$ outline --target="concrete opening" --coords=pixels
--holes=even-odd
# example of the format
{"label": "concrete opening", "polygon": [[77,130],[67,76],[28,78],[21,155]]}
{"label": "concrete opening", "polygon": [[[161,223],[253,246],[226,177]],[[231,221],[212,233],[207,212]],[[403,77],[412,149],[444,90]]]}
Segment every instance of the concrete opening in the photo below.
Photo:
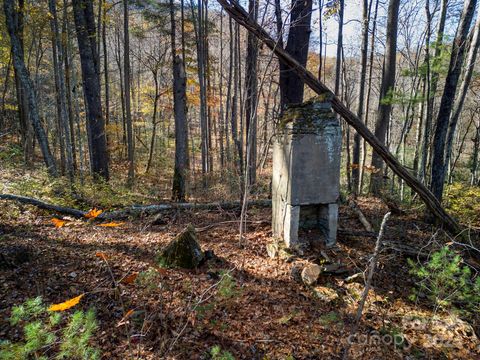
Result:
{"label": "concrete opening", "polygon": [[272,223],[274,235],[283,239],[288,247],[305,244],[314,245],[322,240],[328,246],[335,245],[338,217],[338,205],[340,170],[341,136],[340,125],[331,108],[330,98],[326,95],[298,105],[289,107],[285,112],[276,130],[273,149],[272,201],[273,205]]}

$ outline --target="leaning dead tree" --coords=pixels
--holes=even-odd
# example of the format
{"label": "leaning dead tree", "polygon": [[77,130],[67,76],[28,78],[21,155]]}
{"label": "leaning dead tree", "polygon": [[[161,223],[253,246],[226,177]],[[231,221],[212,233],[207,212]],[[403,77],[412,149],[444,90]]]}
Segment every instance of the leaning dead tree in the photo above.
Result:
{"label": "leaning dead tree", "polygon": [[414,176],[404,167],[402,166],[390,152],[372,133],[364,124],[359,117],[351,111],[338,99],[328,87],[321,82],[310,72],[300,64],[281,47],[277,46],[278,42],[271,37],[257,22],[251,19],[245,9],[234,0],[217,0],[229,15],[237,22],[263,42],[265,45],[273,51],[280,61],[291,69],[313,90],[320,95],[328,93],[333,95],[332,105],[333,109],[369,143],[377,154],[382,157],[386,164],[417,193],[434,216],[450,231],[454,233],[460,232],[461,228],[459,224],[444,210],[441,204],[429,190]]}

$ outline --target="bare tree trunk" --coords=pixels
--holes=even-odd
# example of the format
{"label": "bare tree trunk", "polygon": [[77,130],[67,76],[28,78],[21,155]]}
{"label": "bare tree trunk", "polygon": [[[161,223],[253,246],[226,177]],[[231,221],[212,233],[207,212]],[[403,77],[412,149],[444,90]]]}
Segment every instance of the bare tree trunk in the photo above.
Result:
{"label": "bare tree trunk", "polygon": [[64,57],[65,79],[66,102],[67,108],[70,132],[70,141],[72,150],[73,160],[73,167],[75,172],[78,168],[77,163],[77,156],[76,152],[77,150],[75,136],[75,132],[74,125],[75,127],[74,117],[79,115],[74,113],[72,103],[72,93],[70,61],[70,35],[66,2],[66,0],[64,0],[63,5],[62,39],[63,39],[62,43],[64,50]]}
{"label": "bare tree trunk", "polygon": [[[366,127],[368,127],[368,123],[370,112],[369,113],[372,87],[373,71],[373,67],[375,51],[375,40],[377,24],[378,8],[379,4],[379,0],[376,0],[375,5],[375,13],[373,19],[372,31],[370,43],[369,67],[369,71],[367,91],[364,114],[364,122]],[[364,179],[366,159],[367,155],[367,148],[365,139],[363,139],[362,144],[362,158],[360,166],[359,193],[362,193]]]}
{"label": "bare tree trunk", "polygon": [[223,25],[224,13],[223,15],[223,8],[220,13],[220,36],[220,52],[219,75],[219,100],[220,104],[219,121],[219,129],[220,159],[220,167],[222,172],[225,166],[225,148],[224,144],[225,130],[225,116],[224,112],[223,89],[223,77],[224,45],[223,32],[224,28]]}
{"label": "bare tree trunk", "polygon": [[73,182],[74,176],[73,149],[72,150],[70,123],[68,116],[66,100],[65,72],[63,66],[65,53],[60,36],[55,0],[49,0],[49,9],[51,16],[51,24],[53,40],[53,47],[54,65],[56,77],[56,81],[58,93],[57,93],[60,117],[59,119],[62,131],[59,135],[64,137],[63,142],[65,144],[66,170],[70,180]]}
{"label": "bare tree trunk", "polygon": [[[72,93],[75,118],[75,125],[76,137],[78,142],[79,158],[79,171],[80,181],[83,185],[84,173],[84,147],[82,139],[80,119],[80,110],[79,103],[78,99],[80,95],[79,96],[78,89],[79,89],[75,67],[72,67],[71,72],[71,77],[73,86],[72,87]],[[67,43],[67,47],[69,48],[69,52],[72,53],[71,47],[71,43]]]}
{"label": "bare tree trunk", "polygon": [[[246,86],[246,104],[245,108],[246,120],[246,128],[247,140],[246,144],[247,162],[246,167],[248,174],[247,185],[253,185],[256,181],[256,167],[257,145],[257,103],[258,99],[257,78],[257,69],[258,45],[256,37],[252,34],[248,32],[248,43],[247,48],[245,84]],[[253,21],[257,21],[259,4],[258,0],[249,0],[249,15]]]}
{"label": "bare tree trunk", "polygon": [[212,111],[209,99],[212,93],[211,80],[210,58],[209,53],[209,31],[208,8],[208,0],[204,0],[203,2],[204,8],[203,22],[204,29],[203,33],[204,69],[204,76],[205,78],[204,83],[206,87],[205,99],[205,103],[207,124],[207,131],[208,157],[208,172],[213,172],[213,167],[214,163],[213,160],[214,156],[212,136],[216,135],[216,127],[215,120],[212,116]]}
{"label": "bare tree trunk", "polygon": [[174,110],[175,124],[175,162],[172,191],[172,199],[179,202],[185,201],[186,193],[186,183],[188,140],[188,130],[186,118],[187,109],[186,104],[186,76],[183,61],[176,53],[176,40],[174,2],[170,0],[171,34],[171,49],[172,55],[173,77]]}
{"label": "bare tree trunk", "polygon": [[231,124],[232,138],[235,145],[236,150],[236,154],[235,158],[237,163],[237,169],[241,179],[242,178],[243,170],[243,157],[241,141],[239,140],[237,123],[238,113],[238,97],[240,77],[239,60],[239,44],[238,40],[239,34],[239,27],[237,23],[235,26],[233,52],[234,52],[233,79],[233,86],[234,86],[232,102],[232,111]]}
{"label": "bare tree trunk", "polygon": [[[20,126],[20,130],[22,146],[24,153],[24,160],[27,165],[30,165],[33,157],[33,150],[32,127],[30,123],[28,109],[28,101],[19,75],[14,65],[14,72],[16,91],[18,111]],[[19,55],[24,62],[24,11],[25,5],[24,0],[18,0],[18,9],[14,7],[14,21],[15,32],[18,38],[20,47],[19,48]]]}
{"label": "bare tree trunk", "polygon": [[473,148],[471,166],[471,178],[470,183],[472,186],[480,184],[479,183],[479,165],[480,143],[480,122],[479,122],[475,124],[476,129],[475,134],[475,136],[473,140],[474,145]]}
{"label": "bare tree trunk", "polygon": [[452,52],[444,89],[436,122],[436,127],[433,144],[433,155],[431,171],[431,178],[430,189],[440,202],[442,199],[446,170],[445,163],[445,144],[449,121],[452,110],[465,52],[468,33],[475,9],[477,0],[466,0],[452,48]]}
{"label": "bare tree trunk", "polygon": [[4,86],[2,93],[2,108],[0,120],[0,131],[2,131],[6,129],[6,99],[7,91],[9,87],[10,72],[12,67],[12,56],[9,56],[9,58],[5,73],[5,77]]}
{"label": "bare tree trunk", "polygon": [[85,96],[87,112],[87,132],[89,141],[91,170],[94,176],[99,176],[105,179],[109,179],[108,162],[108,156],[106,144],[105,125],[102,112],[100,84],[100,73],[98,61],[98,57],[96,53],[96,42],[94,18],[92,1],[84,0],[72,0],[77,37],[80,54],[82,72],[83,86]]}
{"label": "bare tree trunk", "polygon": [[125,100],[126,126],[127,134],[128,174],[127,187],[133,187],[135,174],[134,150],[133,127],[131,109],[130,70],[130,51],[129,28],[129,21],[128,0],[123,0],[124,18],[124,75],[124,86],[125,92],[124,96]]}
{"label": "bare tree trunk", "polygon": [[[451,162],[447,164],[448,168],[448,173],[447,175],[448,183],[451,184],[453,180],[453,174],[458,161],[464,150],[466,139],[470,131],[470,128],[473,123],[474,119],[473,116],[472,116],[461,139],[458,139],[457,142],[459,142],[458,147],[456,153],[456,155]],[[452,147],[451,152],[452,150],[452,155],[453,157],[453,153],[454,149]]]}
{"label": "bare tree trunk", "polygon": [[54,75],[56,111],[55,124],[56,127],[54,133],[53,150],[54,156],[56,152],[56,147],[57,141],[59,145],[60,161],[60,173],[62,176],[65,175],[66,167],[65,142],[63,124],[63,114],[62,110],[60,92],[58,68],[58,59],[57,48],[54,40],[52,37],[52,54],[54,66],[53,69]]}
{"label": "bare tree trunk", "polygon": [[[392,105],[389,96],[394,90],[395,85],[396,63],[397,31],[398,33],[398,17],[400,0],[390,0],[388,11],[387,29],[383,72],[382,81],[380,92],[378,112],[375,127],[375,135],[378,140],[385,144],[387,130],[390,120]],[[382,159],[375,151],[372,155],[372,167],[374,167],[376,172],[372,173],[371,182],[371,192],[375,195],[379,195],[383,186],[383,172],[384,164]]]}
{"label": "bare tree trunk", "polygon": [[341,97],[340,88],[342,68],[342,62],[343,40],[343,30],[344,8],[344,0],[339,0],[339,7],[338,14],[339,20],[338,27],[336,59],[335,74],[335,79],[334,92],[337,96]]}
{"label": "bare tree trunk", "polygon": [[158,74],[156,70],[152,71],[154,83],[155,93],[154,98],[152,118],[152,131],[150,145],[149,154],[146,168],[144,173],[148,173],[151,167],[155,147],[155,143],[157,124],[158,101],[160,96],[159,93]]}
{"label": "bare tree trunk", "polygon": [[[430,146],[432,126],[432,122],[435,96],[437,89],[439,75],[438,71],[432,71],[432,65],[430,55],[431,21],[430,2],[427,0],[426,3],[427,29],[425,52],[425,60],[427,67],[426,82],[427,105],[426,110],[424,132],[422,144],[422,153],[419,173],[419,177],[423,183],[427,183],[427,169],[430,157]],[[441,7],[434,54],[434,65],[437,65],[440,60],[441,48],[443,41],[447,10],[448,0],[441,0]]]}
{"label": "bare tree trunk", "polygon": [[[119,73],[120,96],[122,116],[122,142],[124,146],[123,149],[126,149],[127,142],[126,129],[126,123],[125,102],[124,79],[123,72],[121,48],[120,30],[118,24],[116,24],[115,32],[116,37],[115,58],[117,65]],[[123,150],[122,153],[123,156]]]}
{"label": "bare tree trunk", "polygon": [[[287,42],[285,49],[289,54],[303,66],[305,66],[307,61],[310,35],[311,31],[310,28],[312,8],[312,0],[308,0],[302,1],[292,0],[291,4],[290,23],[290,27]],[[284,64],[280,62],[280,78],[281,106],[282,112],[288,104],[299,103],[303,102],[304,86],[304,81],[291,69]]]}
{"label": "bare tree trunk", "polygon": [[5,19],[8,32],[10,36],[11,47],[11,51],[13,58],[13,62],[15,70],[18,75],[21,85],[25,92],[28,103],[30,119],[34,128],[35,134],[41,149],[42,153],[48,172],[52,176],[57,176],[57,169],[52,155],[50,151],[47,137],[45,131],[42,126],[39,115],[36,96],[30,76],[24,62],[20,40],[16,34],[15,17],[15,0],[5,0],[4,5]]}
{"label": "bare tree trunk", "polygon": [[[362,36],[360,73],[359,92],[358,99],[357,116],[363,120],[366,78],[368,51],[368,39],[369,19],[369,0],[363,0],[363,8],[362,6],[363,13]],[[352,159],[352,172],[351,176],[352,180],[352,186],[354,194],[360,193],[359,183],[360,169],[360,135],[356,132],[354,136],[354,141]],[[370,3],[370,7],[373,1],[373,0]]]}
{"label": "bare tree trunk", "polygon": [[204,4],[203,0],[198,0],[197,9],[197,13],[195,15],[193,1],[191,5],[192,11],[192,15],[194,19],[194,25],[197,42],[197,64],[200,92],[200,117],[201,139],[201,149],[203,186],[207,187],[206,175],[209,171],[209,142],[208,125],[207,102],[206,85],[205,81],[206,77],[205,70],[206,66],[205,61],[205,51]]}
{"label": "bare tree trunk", "polygon": [[229,64],[228,77],[227,90],[225,112],[225,126],[226,148],[226,155],[227,163],[230,163],[232,158],[231,154],[230,143],[230,135],[228,130],[228,126],[231,116],[233,116],[233,109],[231,104],[232,100],[232,89],[233,67],[234,57],[233,32],[232,20],[229,16],[229,37],[230,41],[229,50]]}
{"label": "bare tree trunk", "polygon": [[457,125],[471,81],[476,61],[477,54],[480,43],[480,15],[477,14],[477,18],[470,44],[469,50],[466,61],[464,77],[461,84],[459,94],[456,95],[448,130],[447,139],[445,161],[445,167],[449,166],[452,153],[452,148],[453,140],[456,130]]}
{"label": "bare tree trunk", "polygon": [[[323,8],[323,0],[319,0],[318,2],[319,10],[318,8],[319,24],[319,55],[318,60],[319,58],[318,75],[318,79],[321,80],[322,78],[322,70],[323,54],[322,56],[323,48],[323,16],[322,12]],[[277,0],[275,4],[280,3],[280,2],[281,1]]]}
{"label": "bare tree trunk", "polygon": [[[108,55],[107,47],[106,30],[106,19],[107,15],[106,0],[100,0],[103,1],[102,31],[103,57],[104,72],[105,98],[105,119],[106,125],[109,125],[110,119],[110,93],[109,78]],[[107,140],[108,142],[108,137]]]}
{"label": "bare tree trunk", "polygon": [[[422,133],[424,121],[425,105],[425,101],[422,101],[419,105],[419,112],[417,125],[416,130],[416,139],[414,152],[413,169],[414,173],[420,178],[419,173],[419,160],[421,148],[422,137]],[[425,99],[426,93],[426,79],[424,78],[422,82],[422,99]]]}

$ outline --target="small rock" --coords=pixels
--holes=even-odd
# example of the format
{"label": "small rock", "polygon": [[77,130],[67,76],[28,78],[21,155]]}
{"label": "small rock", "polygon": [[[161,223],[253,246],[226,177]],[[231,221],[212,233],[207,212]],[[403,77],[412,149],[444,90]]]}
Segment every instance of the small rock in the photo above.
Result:
{"label": "small rock", "polygon": [[330,288],[321,286],[318,286],[313,289],[314,294],[320,299],[320,300],[328,303],[333,301],[339,298],[339,296],[336,291]]}
{"label": "small rock", "polygon": [[73,278],[73,279],[77,277],[77,273],[75,272],[71,272],[70,274],[69,272],[69,277]]}
{"label": "small rock", "polygon": [[302,277],[301,275],[303,267],[299,264],[294,264],[291,269],[290,274],[293,280],[297,282],[302,283]]}
{"label": "small rock", "polygon": [[320,266],[316,264],[311,264],[309,265],[308,265],[302,270],[301,277],[303,281],[306,285],[311,285],[315,283],[318,279],[322,270],[321,266]]}
{"label": "small rock", "polygon": [[269,257],[273,259],[274,258],[277,256],[278,252],[278,243],[274,242],[267,244],[266,247],[267,253]]}

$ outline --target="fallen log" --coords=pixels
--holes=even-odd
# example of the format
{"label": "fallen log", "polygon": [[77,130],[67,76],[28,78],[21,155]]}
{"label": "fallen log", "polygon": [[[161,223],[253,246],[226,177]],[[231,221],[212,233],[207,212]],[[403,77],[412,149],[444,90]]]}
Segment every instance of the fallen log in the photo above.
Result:
{"label": "fallen log", "polygon": [[272,38],[256,21],[252,19],[244,8],[235,0],[217,0],[224,9],[234,20],[245,28],[259,39],[269,48],[274,52],[280,61],[294,71],[313,90],[320,95],[329,94],[332,98],[332,106],[335,111],[365,139],[392,170],[397,175],[401,178],[416,192],[436,218],[451,232],[456,234],[460,232],[461,228],[457,221],[445,211],[438,200],[417,178],[410,174],[408,170],[399,163],[394,156],[370,130],[365,125],[359,118],[342,103],[328,87],[321,82],[309,71],[299,63]]}
{"label": "fallen log", "polygon": [[[145,205],[134,205],[118,210],[103,212],[96,219],[109,220],[118,220],[125,219],[129,217],[148,216],[154,215],[164,211],[175,210],[213,210],[217,209],[226,210],[241,208],[241,201],[233,201],[231,202],[195,203],[172,203]],[[18,202],[24,204],[32,205],[42,209],[54,212],[63,215],[67,215],[76,218],[83,218],[87,213],[87,211],[55,205],[33,198],[10,194],[0,194],[0,200],[9,200]],[[249,206],[266,207],[271,207],[271,200],[254,200],[249,202]]]}
{"label": "fallen log", "polygon": [[18,202],[24,204],[32,205],[42,209],[47,210],[61,214],[71,216],[77,218],[85,217],[84,216],[87,212],[81,210],[60,206],[47,203],[42,201],[38,199],[16,195],[10,194],[0,194],[0,200],[10,200]]}

